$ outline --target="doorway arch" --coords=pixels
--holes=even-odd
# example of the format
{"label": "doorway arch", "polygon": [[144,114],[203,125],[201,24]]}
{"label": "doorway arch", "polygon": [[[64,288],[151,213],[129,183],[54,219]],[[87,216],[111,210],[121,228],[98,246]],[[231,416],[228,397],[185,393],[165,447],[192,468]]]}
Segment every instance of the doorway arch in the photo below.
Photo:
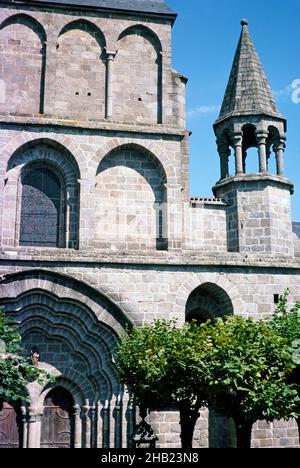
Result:
{"label": "doorway arch", "polygon": [[59,386],[51,390],[47,395],[44,402],[44,410],[41,423],[41,441],[40,448],[74,448],[74,400],[70,392],[63,387]]}

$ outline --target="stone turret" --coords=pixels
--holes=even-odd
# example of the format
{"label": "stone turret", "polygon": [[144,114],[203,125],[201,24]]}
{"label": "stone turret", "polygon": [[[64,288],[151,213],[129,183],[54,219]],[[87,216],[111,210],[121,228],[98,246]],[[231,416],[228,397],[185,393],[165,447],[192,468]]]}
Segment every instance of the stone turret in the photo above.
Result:
{"label": "stone turret", "polygon": [[[242,20],[242,30],[220,114],[214,126],[221,166],[221,179],[214,188],[214,192],[217,197],[227,199],[230,204],[228,219],[228,242],[230,251],[293,255],[290,197],[294,186],[284,177],[284,154],[286,138],[286,121],[279,112],[271,89],[249,33],[247,20]],[[257,173],[252,174],[247,173],[247,151],[253,147],[258,149]],[[233,149],[235,160],[235,173],[232,177],[229,173],[229,158]],[[276,174],[269,173],[269,162],[273,152],[276,159]]]}

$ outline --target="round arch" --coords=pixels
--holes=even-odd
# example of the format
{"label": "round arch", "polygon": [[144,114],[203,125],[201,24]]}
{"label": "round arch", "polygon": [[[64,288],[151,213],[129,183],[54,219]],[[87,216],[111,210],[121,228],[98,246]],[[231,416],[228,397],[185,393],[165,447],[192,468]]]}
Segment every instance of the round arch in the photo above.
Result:
{"label": "round arch", "polygon": [[93,36],[97,41],[100,48],[103,49],[106,47],[106,40],[104,34],[98,26],[92,22],[84,19],[78,19],[66,24],[61,30],[59,33],[59,37],[63,36],[66,33],[76,29],[79,29]]}
{"label": "round arch", "polygon": [[[122,428],[114,423],[114,414],[118,418],[122,417],[122,404],[125,409],[130,406],[124,395],[124,390],[118,379],[113,358],[115,348],[127,325],[131,327],[131,322],[120,308],[107,295],[72,277],[51,271],[39,270],[29,270],[3,276],[0,280],[0,296],[7,312],[12,314],[20,323],[20,331],[24,339],[24,345],[27,350],[33,349],[34,344],[40,355],[40,367],[55,377],[55,383],[45,383],[34,382],[27,385],[30,398],[28,443],[31,448],[40,441],[40,427],[38,422],[43,412],[43,402],[49,391],[59,385],[69,391],[74,399],[74,410],[76,414],[77,434],[77,446],[95,446],[96,441],[106,440],[111,437],[118,441],[122,440]],[[91,423],[89,430],[85,424],[86,417]]]}
{"label": "round arch", "polygon": [[[1,111],[23,114],[44,114],[45,87],[47,44],[47,35],[45,30],[38,20],[28,14],[20,13],[7,17],[0,25],[0,32],[4,29],[11,26],[15,29],[12,36],[16,41],[5,45],[6,54],[1,58],[6,86],[5,98],[1,104],[4,106]],[[22,69],[22,82],[14,84],[14,77],[19,74],[20,66]],[[17,63],[14,58],[16,47],[22,48],[22,54],[19,53]],[[24,26],[28,30],[23,32],[14,26]],[[5,35],[9,38],[9,31]]]}
{"label": "round arch", "polygon": [[152,158],[158,160],[164,171],[166,175],[166,182],[169,184],[176,183],[176,175],[173,162],[171,161],[167,152],[163,150],[160,145],[152,142],[148,142],[143,140],[139,141],[132,139],[128,138],[124,139],[119,138],[115,138],[110,140],[106,143],[101,146],[95,154],[91,160],[91,171],[96,174],[99,166],[104,158],[113,151],[126,146],[130,146],[147,154]]}
{"label": "round arch", "polygon": [[21,134],[10,140],[4,147],[2,151],[2,157],[0,163],[0,167],[4,177],[10,160],[17,151],[22,147],[34,145],[36,141],[44,142],[48,142],[49,144],[54,146],[57,145],[62,149],[67,151],[72,156],[78,167],[79,172],[81,177],[83,172],[86,174],[87,173],[86,162],[82,155],[79,145],[75,145],[73,140],[69,137],[62,135],[51,133],[51,137],[45,136],[45,133],[38,133],[34,136],[28,132],[29,133]]}
{"label": "round arch", "polygon": [[28,27],[34,31],[38,36],[40,39],[42,45],[46,43],[47,41],[47,37],[46,32],[44,28],[38,20],[37,20],[33,17],[27,14],[21,13],[10,16],[3,21],[0,25],[0,31],[6,27],[15,24],[21,24]]}
{"label": "round arch", "polygon": [[[9,176],[9,172],[18,166],[23,166],[36,161],[50,161],[54,166],[59,167],[65,178],[68,183],[73,183],[80,179],[80,172],[77,161],[71,152],[63,145],[59,142],[48,138],[36,138],[24,143],[13,152],[7,162],[7,176]],[[64,157],[61,161],[51,150],[57,151],[63,153]],[[37,147],[39,152],[33,152]]]}
{"label": "round arch", "polygon": [[190,295],[200,286],[207,283],[217,286],[225,291],[231,302],[233,309],[233,313],[236,314],[247,315],[246,305],[242,299],[236,285],[223,275],[219,273],[200,273],[193,275],[184,282],[179,289],[175,302],[174,310],[175,314],[179,321],[179,323],[183,323],[185,319],[186,309],[186,305]]}
{"label": "round arch", "polygon": [[134,34],[136,35],[140,35],[144,37],[149,40],[155,49],[157,53],[158,54],[162,52],[162,45],[160,40],[156,33],[153,30],[146,26],[141,24],[137,24],[129,27],[124,30],[120,33],[118,38],[117,41],[121,41],[120,40],[128,35]]}
{"label": "round arch", "polygon": [[[161,176],[161,184],[167,184],[167,175],[165,170],[161,162],[153,153],[143,146],[133,143],[125,144],[118,146],[112,150],[102,158],[97,171],[97,176],[101,172],[103,167],[105,166],[105,162],[112,156],[119,151],[121,152],[124,151],[140,152],[144,154],[157,168]],[[136,170],[138,171],[141,169],[135,165]]]}
{"label": "round arch", "polygon": [[[136,144],[127,144],[110,151],[101,161],[97,169],[95,197],[96,226],[94,242],[97,247],[103,249],[108,247],[119,250],[129,249],[144,250],[166,250],[168,234],[167,229],[168,222],[167,211],[167,177],[164,168],[160,162],[152,153]],[[126,190],[123,189],[126,183]]]}
{"label": "round arch", "polygon": [[[118,52],[116,56],[114,68],[116,88],[123,91],[114,94],[114,119],[121,122],[145,124],[161,124],[163,120],[163,66],[162,45],[157,35],[150,29],[144,25],[136,24],[124,30],[119,36],[117,42],[117,46]],[[137,68],[140,79],[137,80]]]}
{"label": "round arch", "polygon": [[[4,196],[14,197],[15,209],[15,226],[18,228],[11,227],[9,234],[9,238],[13,240],[15,246],[19,245],[20,239],[20,227],[22,223],[21,207],[23,202],[22,177],[26,172],[28,174],[30,170],[47,170],[52,172],[59,177],[61,184],[61,190],[60,203],[58,208],[59,214],[58,236],[59,240],[57,247],[77,248],[79,241],[79,188],[80,171],[76,160],[71,152],[64,146],[57,142],[47,138],[37,138],[24,143],[14,151],[6,162],[5,175],[6,182],[4,192]],[[11,205],[4,203],[3,220],[7,217],[6,207]]]}
{"label": "round arch", "polygon": [[61,300],[65,299],[70,301],[70,304],[75,301],[86,305],[97,318],[111,327],[120,338],[123,334],[127,326],[132,327],[133,323],[130,317],[130,310],[123,309],[110,298],[110,292],[100,288],[95,288],[91,286],[83,280],[79,280],[72,276],[54,271],[42,269],[28,269],[30,270],[20,271],[0,277],[0,297],[2,301],[9,303],[21,294],[25,294],[30,290],[37,290],[50,291]]}
{"label": "round arch", "polygon": [[196,320],[201,323],[221,317],[233,314],[233,305],[226,291],[219,286],[215,284],[207,282],[197,287],[190,295],[186,304],[186,321]]}

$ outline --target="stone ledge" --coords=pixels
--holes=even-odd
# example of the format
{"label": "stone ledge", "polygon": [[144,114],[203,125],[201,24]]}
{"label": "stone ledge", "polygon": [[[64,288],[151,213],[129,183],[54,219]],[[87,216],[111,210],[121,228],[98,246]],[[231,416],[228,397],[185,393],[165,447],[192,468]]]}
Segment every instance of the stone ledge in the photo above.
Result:
{"label": "stone ledge", "polygon": [[213,193],[216,194],[218,189],[226,187],[232,185],[240,185],[254,183],[257,184],[258,190],[260,187],[258,184],[264,185],[273,184],[280,186],[290,190],[291,194],[295,193],[294,192],[294,185],[289,179],[268,173],[254,173],[252,174],[246,174],[233,176],[219,181],[213,188]]}
{"label": "stone ledge", "polygon": [[193,205],[211,205],[228,206],[228,204],[225,200],[218,198],[190,198],[190,204]]}
{"label": "stone ledge", "polygon": [[181,129],[174,127],[169,127],[163,124],[151,125],[126,124],[104,120],[73,120],[61,119],[46,115],[41,116],[37,115],[28,115],[24,116],[16,115],[6,115],[0,114],[0,124],[13,125],[26,125],[37,126],[58,127],[75,128],[94,131],[96,130],[100,131],[132,133],[147,134],[164,135],[184,137],[191,134],[191,132],[185,129]]}
{"label": "stone ledge", "polygon": [[175,266],[179,267],[192,266],[208,266],[249,267],[284,269],[300,269],[300,257],[295,258],[273,255],[264,255],[229,253],[210,253],[181,251],[163,252],[111,252],[93,249],[79,251],[75,250],[56,249],[50,250],[32,250],[5,249],[0,255],[0,264],[10,264],[24,262],[77,264],[94,265],[104,264],[127,265],[144,265]]}

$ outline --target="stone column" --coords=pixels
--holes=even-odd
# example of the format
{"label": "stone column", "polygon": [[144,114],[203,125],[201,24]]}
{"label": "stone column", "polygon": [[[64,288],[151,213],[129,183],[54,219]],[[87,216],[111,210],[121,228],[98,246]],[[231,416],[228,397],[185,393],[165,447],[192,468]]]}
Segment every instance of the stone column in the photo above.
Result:
{"label": "stone column", "polygon": [[74,447],[75,449],[83,447],[82,446],[82,427],[81,414],[81,410],[79,405],[75,405],[74,408]]}
{"label": "stone column", "polygon": [[111,401],[110,400],[109,419],[109,428],[110,432],[109,437],[109,448],[117,448],[115,447],[116,435],[116,424],[115,413],[117,401],[117,399],[116,395],[113,395]]}
{"label": "stone column", "polygon": [[109,400],[105,400],[105,401],[104,405],[102,409],[103,417],[102,427],[103,431],[103,448],[109,448],[110,446],[109,440],[110,436],[110,404]]}
{"label": "stone column", "polygon": [[27,448],[40,448],[41,426],[41,414],[37,414],[29,413],[28,426],[28,437]]}
{"label": "stone column", "polygon": [[272,143],[269,142],[267,145],[267,170],[269,173],[269,161],[272,154],[271,148],[272,144]]}
{"label": "stone column", "polygon": [[91,429],[90,410],[90,406],[87,404],[82,408],[83,418],[85,422],[85,448],[91,448]]}
{"label": "stone column", "polygon": [[275,146],[276,159],[277,165],[277,175],[281,177],[284,177],[284,153],[286,145],[285,140],[283,139],[281,139],[278,145]]}
{"label": "stone column", "polygon": [[243,172],[246,173],[246,164],[247,156],[247,152],[244,148],[243,151]]}
{"label": "stone column", "polygon": [[96,448],[97,442],[97,438],[96,440],[97,435],[96,420],[96,408],[95,403],[90,409],[91,430],[91,448]]}
{"label": "stone column", "polygon": [[259,172],[262,173],[267,173],[267,140],[268,134],[263,132],[257,132],[256,134],[258,147],[259,155]]}
{"label": "stone column", "polygon": [[28,429],[27,414],[27,410],[25,406],[23,406],[21,408],[22,414],[22,418],[23,434],[22,448],[27,448],[28,434]]}
{"label": "stone column", "polygon": [[68,187],[66,188],[65,213],[65,232],[60,232],[59,240],[61,246],[61,239],[64,234],[65,238],[64,240],[65,242],[65,248],[70,248],[70,202],[69,204],[70,197],[70,193]]}
{"label": "stone column", "polygon": [[44,114],[53,115],[55,112],[55,104],[56,76],[55,72],[57,65],[57,55],[58,51],[57,40],[57,33],[52,29],[54,28],[49,28],[47,32],[46,60],[46,65],[42,73],[42,78],[44,81],[43,111]]}
{"label": "stone column", "polygon": [[244,173],[243,168],[243,146],[242,148],[243,142],[243,136],[241,132],[237,132],[239,133],[235,133],[233,137],[235,152],[236,171],[236,175],[241,175]]}
{"label": "stone column", "polygon": [[40,90],[40,101],[39,110],[40,114],[44,114],[45,100],[45,86],[46,74],[47,46],[47,42],[43,42],[42,47],[40,52],[42,57],[41,73]]}
{"label": "stone column", "polygon": [[229,157],[231,153],[229,147],[226,143],[219,143],[218,146],[218,150],[220,158],[220,162],[221,180],[222,180],[226,179],[229,175]]}
{"label": "stone column", "polygon": [[96,407],[97,409],[97,448],[103,448],[103,416],[102,412],[103,406],[100,400],[98,403]]}
{"label": "stone column", "polygon": [[114,52],[106,50],[106,107],[105,118],[109,120],[111,120],[113,115],[113,66],[115,57],[117,52]]}

